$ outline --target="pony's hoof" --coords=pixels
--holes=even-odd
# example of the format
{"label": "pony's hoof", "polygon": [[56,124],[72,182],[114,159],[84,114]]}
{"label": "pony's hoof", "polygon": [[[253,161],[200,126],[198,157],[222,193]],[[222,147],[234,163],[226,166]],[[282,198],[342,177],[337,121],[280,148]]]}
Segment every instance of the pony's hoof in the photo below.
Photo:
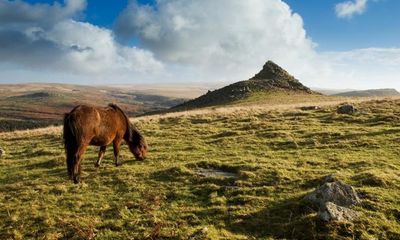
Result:
{"label": "pony's hoof", "polygon": [[121,165],[120,163],[115,163],[116,168],[117,167]]}
{"label": "pony's hoof", "polygon": [[80,182],[80,176],[75,176],[74,179],[74,183],[77,184]]}
{"label": "pony's hoof", "polygon": [[95,166],[96,168],[100,167],[100,164],[96,163],[95,162]]}

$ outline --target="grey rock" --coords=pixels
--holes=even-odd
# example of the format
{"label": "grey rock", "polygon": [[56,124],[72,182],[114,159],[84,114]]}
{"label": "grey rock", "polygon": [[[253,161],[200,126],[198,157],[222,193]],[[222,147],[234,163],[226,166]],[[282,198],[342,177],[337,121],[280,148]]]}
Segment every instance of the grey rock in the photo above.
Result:
{"label": "grey rock", "polygon": [[208,234],[208,229],[209,228],[205,227],[204,228],[197,231],[190,236],[189,237],[188,239],[191,240],[197,240],[208,239],[207,234],[208,236],[207,232]]}
{"label": "grey rock", "polygon": [[338,181],[336,174],[331,174],[329,175],[328,175],[324,177],[324,183],[333,182]]}
{"label": "grey rock", "polygon": [[355,190],[351,186],[344,183],[340,181],[333,182],[327,182],[322,185],[314,191],[308,194],[304,198],[304,200],[309,201],[320,206],[320,207],[324,207],[326,202],[331,202],[337,205],[341,206],[346,207],[357,204],[361,202]]}
{"label": "grey rock", "polygon": [[304,106],[299,108],[304,111],[313,110],[318,110],[321,108],[318,106]]}
{"label": "grey rock", "polygon": [[337,113],[340,114],[353,114],[357,112],[358,110],[353,105],[349,104],[344,104],[346,105],[342,105],[337,108]]}
{"label": "grey rock", "polygon": [[319,212],[319,216],[322,220],[327,221],[353,221],[358,219],[361,215],[359,212],[352,210],[348,208],[339,206],[331,202],[326,202],[324,206]]}

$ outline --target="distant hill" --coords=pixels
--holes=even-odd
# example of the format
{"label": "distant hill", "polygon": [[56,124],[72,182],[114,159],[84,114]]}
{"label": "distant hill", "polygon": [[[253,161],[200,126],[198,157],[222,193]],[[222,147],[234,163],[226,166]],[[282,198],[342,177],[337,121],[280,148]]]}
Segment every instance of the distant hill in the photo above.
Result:
{"label": "distant hill", "polygon": [[320,93],[325,95],[329,95],[331,96],[335,94],[346,92],[353,91],[357,90],[355,89],[344,89],[324,88],[312,87],[310,88],[314,91],[316,91]]}
{"label": "distant hill", "polygon": [[179,110],[220,105],[233,103],[250,97],[254,94],[277,92],[286,92],[306,94],[318,94],[302,84],[285,70],[273,62],[271,61],[267,61],[260,72],[248,80],[240,81],[214,91],[209,91],[205,94],[197,98],[184,103],[172,108],[174,110]]}
{"label": "distant hill", "polygon": [[99,87],[61,84],[16,84],[0,85],[0,131],[9,131],[19,129],[27,129],[62,123],[61,122],[63,114],[69,111],[75,106],[81,104],[87,104],[99,106],[105,106],[109,103],[117,103],[126,111],[129,116],[135,116],[147,112],[167,109],[181,103],[186,99],[163,96],[148,93],[136,92],[133,88],[125,87],[120,88],[103,86]]}
{"label": "distant hill", "polygon": [[334,94],[331,96],[347,96],[366,97],[375,97],[394,96],[400,96],[400,94],[397,90],[388,88],[389,89],[379,89],[361,90],[351,91]]}

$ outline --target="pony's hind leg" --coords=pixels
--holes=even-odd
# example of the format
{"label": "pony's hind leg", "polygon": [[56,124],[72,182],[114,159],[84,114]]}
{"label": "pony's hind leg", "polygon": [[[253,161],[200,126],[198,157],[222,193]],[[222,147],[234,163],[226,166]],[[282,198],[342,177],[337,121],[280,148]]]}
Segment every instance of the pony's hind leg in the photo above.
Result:
{"label": "pony's hind leg", "polygon": [[78,148],[75,159],[74,167],[73,172],[73,177],[74,183],[78,183],[80,182],[81,166],[82,157],[85,152],[87,148],[88,144],[81,144]]}
{"label": "pony's hind leg", "polygon": [[119,159],[119,149],[122,139],[114,139],[113,143],[114,157],[115,162],[115,166],[119,166],[118,157]]}
{"label": "pony's hind leg", "polygon": [[101,146],[98,154],[98,159],[96,163],[95,162],[95,167],[99,167],[100,165],[100,163],[104,155],[106,150],[106,146]]}

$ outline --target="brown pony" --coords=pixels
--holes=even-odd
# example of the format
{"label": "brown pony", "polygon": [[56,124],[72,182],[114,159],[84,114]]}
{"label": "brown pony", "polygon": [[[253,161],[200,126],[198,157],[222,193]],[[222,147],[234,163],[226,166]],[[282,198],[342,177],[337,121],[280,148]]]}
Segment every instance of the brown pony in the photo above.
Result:
{"label": "brown pony", "polygon": [[98,155],[98,159],[95,166],[100,167],[100,162],[104,155],[107,145],[113,143],[115,165],[118,166],[119,146],[124,139],[136,159],[141,160],[145,158],[147,151],[147,145],[144,138],[136,128],[129,120],[125,113],[115,104],[109,104],[109,106],[104,108],[100,108],[83,105],[76,106],[70,113],[64,115],[64,124],[63,131],[68,173],[75,183],[80,182],[81,164],[82,157],[89,145],[100,146],[100,150]]}

